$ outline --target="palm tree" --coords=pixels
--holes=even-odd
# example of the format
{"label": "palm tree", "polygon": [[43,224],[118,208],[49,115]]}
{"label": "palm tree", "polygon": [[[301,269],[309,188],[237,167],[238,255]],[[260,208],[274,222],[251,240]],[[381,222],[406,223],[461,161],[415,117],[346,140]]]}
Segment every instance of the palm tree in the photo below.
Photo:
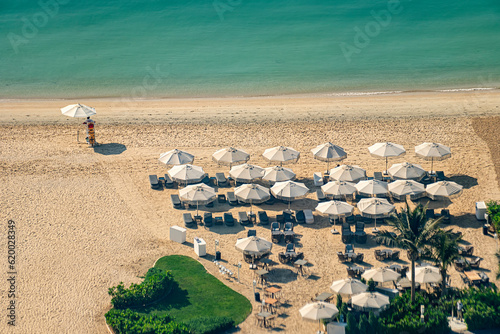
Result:
{"label": "palm tree", "polygon": [[461,236],[457,238],[451,234],[451,231],[438,231],[430,241],[431,252],[431,256],[434,261],[439,268],[442,278],[442,296],[446,296],[446,286],[447,270],[449,266],[453,264],[454,260],[460,257],[458,241],[461,239]]}
{"label": "palm tree", "polygon": [[420,204],[416,206],[414,210],[410,208],[408,202],[406,202],[406,207],[402,209],[400,213],[393,214],[387,221],[390,226],[394,228],[396,234],[386,231],[380,232],[375,241],[391,246],[396,246],[407,251],[407,256],[411,263],[411,302],[415,303],[415,262],[419,256],[420,252],[429,241],[437,232],[441,218],[437,219],[428,219],[426,216],[426,208]]}
{"label": "palm tree", "polygon": [[497,281],[498,280],[500,279],[500,252],[498,252],[495,254],[499,262],[498,265],[498,271],[496,277]]}

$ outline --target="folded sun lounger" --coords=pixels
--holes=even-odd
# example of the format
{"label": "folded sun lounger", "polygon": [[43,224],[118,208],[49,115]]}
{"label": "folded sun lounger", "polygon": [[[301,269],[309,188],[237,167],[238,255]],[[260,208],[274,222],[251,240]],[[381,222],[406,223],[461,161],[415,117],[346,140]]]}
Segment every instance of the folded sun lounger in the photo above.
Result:
{"label": "folded sun lounger", "polygon": [[261,225],[265,225],[269,224],[269,218],[266,211],[258,211],[258,213],[259,221]]}
{"label": "folded sun lounger", "polygon": [[158,189],[162,186],[161,185],[158,179],[157,175],[149,175],[149,179],[151,188],[154,189]]}
{"label": "folded sun lounger", "polygon": [[228,226],[233,226],[234,224],[234,218],[230,212],[225,212],[224,215],[224,223]]}
{"label": "folded sun lounger", "polygon": [[239,221],[241,225],[249,225],[250,223],[246,212],[238,212]]}
{"label": "folded sun lounger", "polygon": [[238,205],[238,201],[234,193],[235,192],[228,192],[227,195],[228,202],[231,206],[235,206]]}
{"label": "folded sun lounger", "polygon": [[217,182],[217,186],[220,187],[224,187],[228,186],[228,181],[224,174],[225,173],[216,173],[215,176]]}
{"label": "folded sun lounger", "polygon": [[177,209],[181,209],[182,207],[182,203],[178,195],[176,194],[172,194],[171,196],[171,200],[174,208]]}
{"label": "folded sun lounger", "polygon": [[195,224],[195,223],[192,217],[191,213],[184,213],[183,216],[184,225],[188,227],[189,227]]}

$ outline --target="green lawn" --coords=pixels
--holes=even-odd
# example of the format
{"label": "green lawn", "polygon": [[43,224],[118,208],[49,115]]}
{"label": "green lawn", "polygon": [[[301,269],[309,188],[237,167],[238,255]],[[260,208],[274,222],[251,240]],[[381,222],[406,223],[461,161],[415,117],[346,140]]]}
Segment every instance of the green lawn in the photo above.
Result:
{"label": "green lawn", "polygon": [[146,308],[139,312],[145,314],[152,313],[173,315],[177,321],[185,322],[195,318],[206,316],[226,316],[232,318],[237,325],[245,320],[252,310],[252,306],[249,300],[240,294],[229,288],[213,276],[206,272],[205,268],[198,262],[189,257],[176,255],[164,257],[158,260],[155,266],[157,268],[171,271],[176,284],[171,292],[165,299]]}

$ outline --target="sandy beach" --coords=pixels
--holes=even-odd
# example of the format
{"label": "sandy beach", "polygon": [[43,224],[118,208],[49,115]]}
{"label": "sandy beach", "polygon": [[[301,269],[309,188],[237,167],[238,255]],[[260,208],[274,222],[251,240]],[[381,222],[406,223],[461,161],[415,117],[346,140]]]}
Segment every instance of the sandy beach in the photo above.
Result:
{"label": "sandy beach", "polygon": [[[500,198],[500,140],[494,135],[500,124],[500,91],[426,92],[357,96],[296,96],[247,98],[133,101],[125,99],[47,100],[0,100],[0,187],[3,197],[1,214],[0,247],[6,253],[7,220],[15,220],[17,228],[17,319],[15,328],[7,328],[5,317],[0,326],[0,332],[15,333],[107,333],[104,316],[111,306],[107,289],[122,281],[127,285],[140,279],[159,257],[171,254],[181,254],[197,258],[191,244],[179,244],[169,241],[169,226],[181,225],[182,210],[173,209],[169,198],[177,189],[150,190],[148,174],[165,174],[168,168],[158,162],[159,154],[178,147],[195,155],[194,164],[201,166],[212,176],[217,172],[228,172],[230,168],[216,165],[210,157],[218,149],[233,145],[251,154],[250,163],[265,167],[269,165],[260,155],[267,148],[279,145],[291,146],[302,153],[298,163],[289,166],[310,189],[315,189],[312,180],[313,172],[324,171],[327,164],[313,159],[310,150],[319,144],[329,141],[343,147],[349,155],[344,162],[365,168],[369,176],[385,168],[385,161],[370,156],[367,148],[376,142],[389,141],[403,145],[408,152],[405,156],[390,160],[388,164],[409,161],[430,170],[430,163],[415,156],[413,147],[425,141],[439,142],[452,148],[452,158],[434,163],[437,170],[444,170],[447,177],[464,186],[463,195],[451,201],[420,201],[434,209],[448,208],[453,216],[450,228],[463,233],[465,242],[474,245],[474,254],[484,258],[480,265],[494,283],[498,265],[496,258],[497,240],[482,234],[482,223],[475,219],[475,202]],[[293,267],[282,264],[275,266],[269,277],[269,283],[280,285],[291,306],[280,311],[287,315],[276,318],[275,325],[288,333],[309,333],[316,324],[301,319],[297,310],[318,293],[330,291],[332,281],[347,277],[346,265],[338,262],[336,252],[345,250],[340,236],[331,234],[328,219],[315,212],[315,225],[295,227],[299,237],[296,245],[310,264],[307,269],[312,276],[308,278],[297,276]],[[245,264],[241,271],[241,283],[222,277],[211,261],[215,239],[219,240],[223,259],[230,267],[243,259],[234,247],[237,238],[246,236],[247,227],[237,226],[188,229],[187,240],[200,237],[207,241],[209,257],[199,259],[207,270],[253,302],[253,314],[240,325],[240,333],[259,333],[254,314],[261,306],[254,302],[252,288],[253,274]],[[93,149],[84,144],[82,120],[62,116],[59,108],[77,102],[96,107],[96,139],[102,145]],[[374,250],[381,247],[374,242],[368,225],[368,243],[354,247],[365,255],[364,267],[377,267],[389,265],[375,260]],[[312,192],[306,199],[292,203],[292,209],[315,209],[315,196]],[[251,209],[217,204],[211,211],[217,216],[230,209],[235,217],[238,211]],[[3,310],[7,304],[5,259],[1,276],[2,288],[0,303]],[[286,208],[283,203],[272,206],[260,205],[272,216]],[[464,286],[458,273],[450,267],[452,286]],[[257,235],[270,240],[269,227],[256,226]],[[277,254],[285,248],[282,244],[274,246],[271,258],[277,262]],[[403,251],[399,264],[409,263]],[[232,188],[221,188],[218,193],[225,193]]]}

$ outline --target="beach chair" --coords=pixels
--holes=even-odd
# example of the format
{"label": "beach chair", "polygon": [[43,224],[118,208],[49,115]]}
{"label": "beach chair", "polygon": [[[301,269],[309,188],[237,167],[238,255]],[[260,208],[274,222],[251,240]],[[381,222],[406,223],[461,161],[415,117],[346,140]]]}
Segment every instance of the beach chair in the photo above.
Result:
{"label": "beach chair", "polygon": [[240,224],[245,226],[250,224],[250,222],[247,213],[243,211],[244,212],[240,211],[239,213],[238,211],[239,222]]}
{"label": "beach chair", "polygon": [[368,217],[364,217],[363,215],[362,220],[362,221],[366,226],[366,224],[370,224],[373,223],[373,219],[372,219]]}
{"label": "beach chair", "polygon": [[164,174],[165,189],[166,188],[174,188],[174,182],[168,174]]}
{"label": "beach chair", "polygon": [[213,224],[213,217],[211,212],[205,212],[204,214],[203,221],[205,226],[207,227],[211,227]]}
{"label": "beach chair", "polygon": [[352,216],[345,217],[345,221],[350,224],[354,223],[355,221],[355,216],[351,215]]}
{"label": "beach chair", "polygon": [[471,284],[470,280],[468,278],[465,274],[460,273],[460,276],[464,284],[467,284],[465,285],[470,286]]}
{"label": "beach chair", "polygon": [[216,216],[218,217],[214,217],[214,224],[217,225],[222,225],[224,221],[223,218],[224,217]]}
{"label": "beach chair", "polygon": [[374,251],[376,260],[380,261],[384,261],[386,259],[385,255],[386,254],[380,251],[382,250],[378,250],[378,249]]}
{"label": "beach chair", "polygon": [[320,202],[326,201],[327,199],[327,198],[324,193],[321,189],[317,189],[316,192],[317,200]]}
{"label": "beach chair", "polygon": [[443,171],[436,171],[436,180],[438,181],[442,181],[446,180],[446,179],[445,175]]}
{"label": "beach chair", "polygon": [[337,252],[337,254],[339,262],[347,262],[349,260],[348,256],[344,254],[341,252]]}
{"label": "beach chair", "polygon": [[258,211],[258,213],[257,213],[259,221],[261,225],[265,225],[269,224],[269,218],[266,211]]}
{"label": "beach chair", "polygon": [[235,192],[227,192],[227,197],[229,205],[234,206],[238,205],[238,201],[234,193]]}
{"label": "beach chair", "polygon": [[279,243],[281,240],[283,236],[283,231],[281,231],[280,226],[281,225],[277,222],[272,222],[271,225],[271,238],[273,243]]}
{"label": "beach chair", "polygon": [[295,234],[293,230],[293,223],[291,222],[286,222],[284,225],[284,229],[283,233],[285,238],[285,242],[289,243],[293,243]]}
{"label": "beach chair", "polygon": [[322,172],[315,172],[313,175],[313,181],[315,186],[318,187],[322,186],[324,183],[323,177],[321,173]]}
{"label": "beach chair", "polygon": [[305,223],[308,224],[313,224],[314,222],[314,218],[313,211],[309,209],[303,210],[305,218]]}
{"label": "beach chair", "polygon": [[194,225],[195,225],[195,221],[194,221],[192,216],[191,213],[184,213],[183,216],[183,220],[184,224],[186,227],[190,227]]}
{"label": "beach chair", "polygon": [[470,245],[468,246],[466,246],[465,249],[465,255],[470,256],[472,256],[474,251],[474,247]]}
{"label": "beach chair", "polygon": [[294,212],[296,213],[295,214],[296,220],[298,224],[304,224],[306,222],[305,217],[304,211],[302,210],[298,210]]}
{"label": "beach chair", "polygon": [[365,244],[367,241],[367,235],[365,231],[355,231],[354,234],[355,242],[361,244]]}
{"label": "beach chair", "polygon": [[234,218],[230,212],[225,212],[223,216],[224,218],[224,222],[226,226],[234,226]]}
{"label": "beach chair", "polygon": [[445,224],[450,224],[451,220],[451,216],[449,210],[447,209],[442,209],[441,212],[441,216],[443,217],[442,222]]}
{"label": "beach chair", "polygon": [[225,173],[216,173],[215,176],[218,188],[219,187],[227,187],[229,183],[227,179],[224,174]]}
{"label": "beach chair", "polygon": [[172,204],[175,209],[181,209],[183,207],[182,204],[182,203],[178,195],[176,194],[172,194],[171,197]]}
{"label": "beach chair", "polygon": [[354,246],[351,244],[346,244],[345,247],[345,253],[354,253]]}
{"label": "beach chair", "polygon": [[284,218],[284,222],[293,222],[293,223],[295,222],[295,218],[292,213],[287,211],[283,211],[282,214]]}
{"label": "beach chair", "polygon": [[393,261],[398,260],[399,260],[400,255],[400,251],[393,251],[391,257],[391,258]]}
{"label": "beach chair", "polygon": [[217,199],[218,203],[226,203],[226,198],[225,194],[218,194]]}
{"label": "beach chair", "polygon": [[157,175],[149,175],[149,179],[150,185],[152,189],[159,189],[161,188],[161,184],[158,179]]}
{"label": "beach chair", "polygon": [[355,270],[349,267],[346,268],[347,270],[348,277],[355,278],[353,277],[357,277],[357,274]]}
{"label": "beach chair", "polygon": [[481,260],[483,259],[479,257],[476,257],[472,259],[469,264],[470,264],[470,268],[477,269],[479,269]]}
{"label": "beach chair", "polygon": [[364,261],[364,254],[362,253],[358,253],[354,259],[352,260],[355,262],[360,263]]}
{"label": "beach chair", "polygon": [[205,175],[202,180],[201,182],[209,186],[210,186],[210,178],[208,174],[205,174]]}
{"label": "beach chair", "polygon": [[374,172],[374,179],[379,181],[383,181],[384,179],[383,180],[383,176],[382,172]]}
{"label": "beach chair", "polygon": [[257,235],[257,231],[254,229],[249,229],[247,232],[247,237],[255,236]]}
{"label": "beach chair", "polygon": [[485,284],[489,284],[489,277],[483,272],[478,272],[478,274],[481,279],[481,283]]}

